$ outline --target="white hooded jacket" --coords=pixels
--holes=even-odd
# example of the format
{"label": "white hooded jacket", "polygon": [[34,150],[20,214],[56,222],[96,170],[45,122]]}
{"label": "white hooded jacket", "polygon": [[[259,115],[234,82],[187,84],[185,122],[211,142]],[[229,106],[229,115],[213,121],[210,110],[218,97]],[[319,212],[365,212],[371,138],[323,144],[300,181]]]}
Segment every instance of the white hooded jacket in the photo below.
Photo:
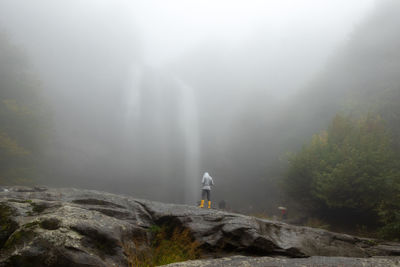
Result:
{"label": "white hooded jacket", "polygon": [[202,189],[205,190],[211,190],[211,186],[215,184],[214,183],[212,177],[207,173],[209,172],[205,172],[202,179]]}

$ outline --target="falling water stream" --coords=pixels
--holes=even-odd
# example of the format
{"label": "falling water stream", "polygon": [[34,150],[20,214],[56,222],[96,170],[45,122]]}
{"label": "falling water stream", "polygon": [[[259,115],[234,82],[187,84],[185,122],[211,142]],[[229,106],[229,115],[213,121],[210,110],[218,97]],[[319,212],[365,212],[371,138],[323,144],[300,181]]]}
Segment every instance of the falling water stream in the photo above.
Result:
{"label": "falling water stream", "polygon": [[125,132],[124,137],[124,148],[131,156],[127,158],[133,176],[147,181],[152,188],[149,188],[159,200],[172,200],[195,206],[200,196],[200,142],[198,104],[196,98],[194,89],[178,78],[171,78],[171,75],[152,75],[150,71],[137,66],[132,69],[130,80],[126,88],[124,115]]}
{"label": "falling water stream", "polygon": [[200,196],[200,144],[199,121],[199,112],[194,91],[192,87],[189,86],[179,79],[176,79],[179,87],[180,123],[183,134],[185,149],[185,162],[184,193],[184,200],[186,204],[195,204]]}

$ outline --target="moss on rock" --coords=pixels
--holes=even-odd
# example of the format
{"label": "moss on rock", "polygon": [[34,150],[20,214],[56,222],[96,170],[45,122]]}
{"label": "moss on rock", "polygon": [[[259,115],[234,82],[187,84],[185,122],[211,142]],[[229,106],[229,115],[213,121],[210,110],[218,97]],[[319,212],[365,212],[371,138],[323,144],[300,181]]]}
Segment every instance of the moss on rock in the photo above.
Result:
{"label": "moss on rock", "polygon": [[47,205],[42,203],[38,203],[32,202],[30,204],[32,207],[32,211],[38,214],[42,213],[47,207]]}
{"label": "moss on rock", "polygon": [[20,244],[25,243],[30,240],[35,236],[35,232],[34,231],[29,229],[24,228],[22,229],[14,232],[8,239],[2,248],[9,249]]}
{"label": "moss on rock", "polygon": [[28,199],[15,199],[11,198],[13,199],[8,199],[8,202],[23,203],[32,203],[32,200]]}
{"label": "moss on rock", "polygon": [[0,249],[3,248],[3,247],[7,240],[14,231],[18,228],[18,224],[12,219],[12,216],[14,212],[11,207],[3,203],[0,203]]}
{"label": "moss on rock", "polygon": [[39,225],[40,222],[36,220],[34,221],[33,221],[23,225],[23,227],[28,228],[32,228],[38,225]]}

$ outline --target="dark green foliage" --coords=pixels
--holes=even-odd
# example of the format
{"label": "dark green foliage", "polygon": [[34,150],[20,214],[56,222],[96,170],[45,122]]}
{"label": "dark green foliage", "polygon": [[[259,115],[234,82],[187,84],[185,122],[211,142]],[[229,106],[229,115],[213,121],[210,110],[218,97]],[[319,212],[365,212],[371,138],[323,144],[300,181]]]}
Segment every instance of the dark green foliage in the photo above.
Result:
{"label": "dark green foliage", "polygon": [[383,238],[391,240],[400,241],[400,215],[398,211],[393,211],[393,212],[395,215],[395,220],[389,222],[389,223],[384,225],[379,231],[380,236]]}
{"label": "dark green foliage", "polygon": [[384,225],[380,230],[380,235],[385,238],[400,241],[400,183],[399,182],[395,183],[392,183],[390,189],[387,193],[385,200],[381,204],[378,209],[379,215]]}
{"label": "dark green foliage", "polygon": [[46,139],[47,131],[47,122],[45,106],[42,101],[40,95],[40,84],[33,76],[23,53],[11,45],[0,31],[0,184],[19,184],[28,183],[40,176],[39,167],[44,140]]}
{"label": "dark green foliage", "polygon": [[397,221],[394,211],[398,211],[398,203],[400,191],[400,167],[398,158],[392,145],[392,141],[383,121],[379,116],[368,115],[356,120],[349,117],[337,115],[333,120],[327,131],[313,137],[311,142],[303,147],[299,153],[292,155],[289,159],[289,170],[284,182],[285,190],[289,196],[302,204],[309,212],[313,212],[321,216],[331,213],[342,220],[351,223],[356,222],[360,224],[371,225],[379,221],[388,226]]}

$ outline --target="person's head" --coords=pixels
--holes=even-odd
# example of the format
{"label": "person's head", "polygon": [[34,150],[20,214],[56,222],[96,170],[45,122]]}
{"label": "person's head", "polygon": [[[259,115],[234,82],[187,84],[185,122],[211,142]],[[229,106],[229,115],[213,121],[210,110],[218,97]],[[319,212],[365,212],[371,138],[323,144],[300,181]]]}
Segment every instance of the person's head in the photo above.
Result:
{"label": "person's head", "polygon": [[204,177],[209,177],[210,176],[208,172],[205,172],[203,176]]}

